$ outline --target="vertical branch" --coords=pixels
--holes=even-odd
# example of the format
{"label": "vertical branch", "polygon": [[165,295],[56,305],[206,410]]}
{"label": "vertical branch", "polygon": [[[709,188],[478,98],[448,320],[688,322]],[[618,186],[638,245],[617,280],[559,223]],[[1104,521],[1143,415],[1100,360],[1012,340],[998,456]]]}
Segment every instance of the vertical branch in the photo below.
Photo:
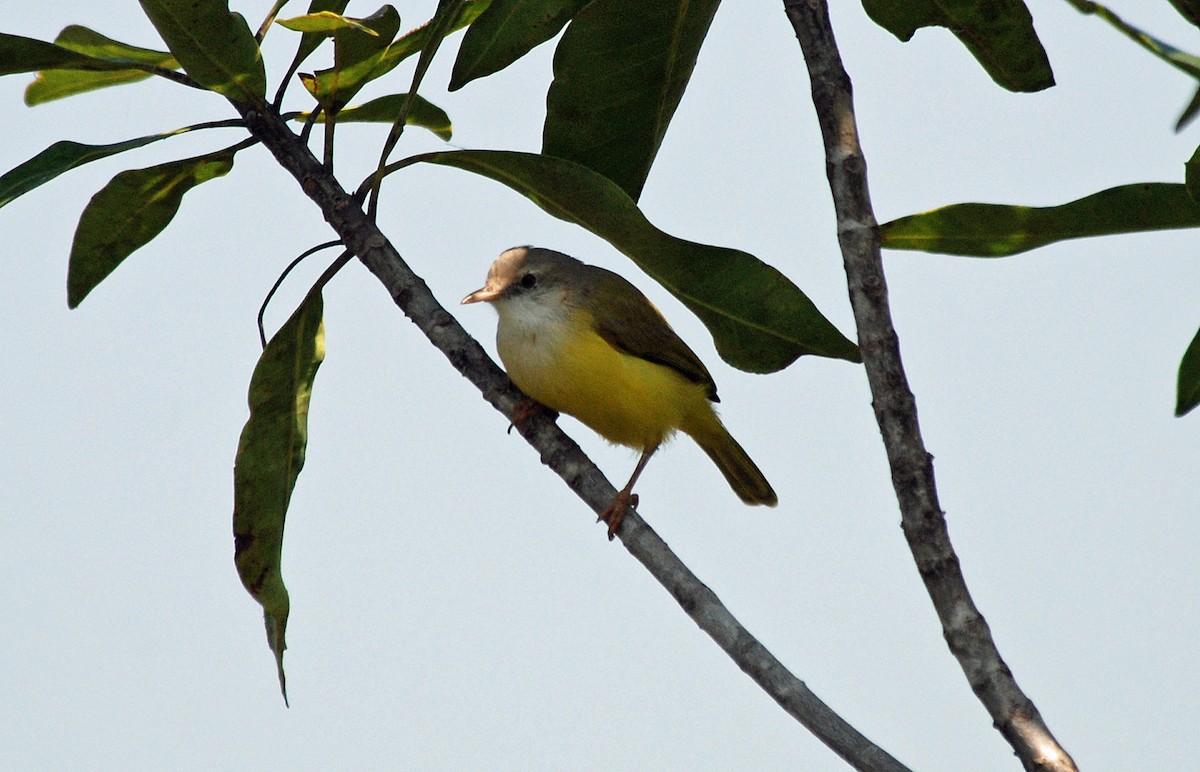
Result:
{"label": "vertical branch", "polygon": [[1074,762],[1053,737],[1031,700],[1020,689],[996,647],[987,624],[970,596],[937,499],[931,458],[921,438],[914,399],[901,362],[898,339],[891,319],[881,258],[878,228],[869,198],[865,160],[858,141],[850,80],[840,59],[829,20],[826,0],[783,0],[784,9],[800,43],[810,75],[812,94],[825,145],[827,173],[837,216],[837,226],[860,347],[902,517],[902,527],[920,573],[939,616],[949,648],[960,663],[970,685],[1024,765],[1029,770],[1076,770]]}

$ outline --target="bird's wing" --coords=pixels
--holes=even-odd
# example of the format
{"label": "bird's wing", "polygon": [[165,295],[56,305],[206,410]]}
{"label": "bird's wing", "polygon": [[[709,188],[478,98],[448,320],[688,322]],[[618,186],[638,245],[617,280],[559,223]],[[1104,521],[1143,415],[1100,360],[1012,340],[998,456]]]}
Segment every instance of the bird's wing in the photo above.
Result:
{"label": "bird's wing", "polygon": [[592,314],[592,325],[597,334],[614,347],[629,354],[673,369],[690,381],[705,386],[708,398],[714,402],[719,402],[716,386],[709,372],[699,358],[671,328],[659,310],[633,285],[617,274],[601,269],[596,269],[603,272],[597,282],[618,283],[625,285],[619,291],[605,293],[608,302],[617,304],[601,320]]}

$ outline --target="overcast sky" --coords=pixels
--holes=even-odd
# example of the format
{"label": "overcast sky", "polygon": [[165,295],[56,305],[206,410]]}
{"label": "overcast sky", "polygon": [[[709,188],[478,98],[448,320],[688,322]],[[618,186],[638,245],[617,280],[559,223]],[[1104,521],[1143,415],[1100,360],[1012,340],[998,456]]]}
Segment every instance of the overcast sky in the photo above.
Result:
{"label": "overcast sky", "polygon": [[[747,679],[561,483],[398,311],[373,277],[352,263],[326,291],[327,357],[314,386],[308,458],[289,512],[283,571],[293,599],[286,658],[291,709],[282,706],[257,604],[242,590],[231,561],[232,464],[258,344],[253,315],[274,278],[297,253],[332,236],[316,209],[261,148],[240,153],[232,174],[190,192],[171,227],[122,265],[74,311],[66,310],[65,271],[75,222],[86,201],[117,172],[224,147],[241,137],[232,131],[189,135],[75,170],[0,210],[4,271],[0,381],[0,767],[8,769],[304,769],[839,770],[845,766]],[[895,319],[949,524],[969,584],[1007,662],[1062,744],[1085,770],[1189,769],[1200,754],[1198,416],[1172,418],[1177,363],[1200,323],[1197,233],[1183,231],[1071,242],[996,261],[896,252],[884,254]],[[846,362],[805,358],[776,376],[752,376],[724,366],[700,322],[613,249],[497,184],[449,168],[411,168],[389,179],[380,219],[394,244],[462,323],[494,352],[494,312],[456,302],[481,283],[492,258],[512,244],[544,244],[623,273],[648,293],[715,374],[725,422],[775,485],[777,509],[744,508],[698,448],[685,437],[657,455],[640,482],[641,513],[761,641],[848,721],[915,770],[1019,769],[949,652],[906,547],[862,369]],[[858,2],[834,2],[835,29],[851,76],[879,220],[962,201],[1055,205],[1125,182],[1180,180],[1200,130],[1171,131],[1196,84],[1065,2],[1030,2],[1059,85],[1035,96],[1002,92],[945,30],[924,30],[904,45],[867,20]],[[845,333],[854,337],[818,134],[799,48],[778,2],[727,2],[720,10],[640,203],[654,224],[681,238],[745,249],[788,274]],[[0,78],[6,120],[0,166],[7,171],[59,138],[101,144],[233,114],[219,97],[154,81],[25,109],[26,75]],[[457,147],[538,150],[552,43],[497,76],[444,93],[457,37],[433,65],[428,96],[451,113]],[[49,40],[71,22],[147,48],[162,46],[136,4],[60,0],[6,12],[0,30]],[[1124,0],[1111,7],[1177,45],[1200,52],[1200,38],[1166,4]],[[341,177],[353,186],[375,162],[383,128],[347,126],[339,130]],[[619,485],[636,458],[567,418],[561,422]],[[276,299],[267,322],[281,324],[322,266],[312,260]],[[292,33],[276,27],[265,50],[274,84],[291,55]],[[406,132],[402,154],[445,147],[431,134]],[[398,4],[407,28],[429,17],[429,2]],[[406,90],[405,67],[363,97]],[[233,2],[256,26],[269,2]]]}

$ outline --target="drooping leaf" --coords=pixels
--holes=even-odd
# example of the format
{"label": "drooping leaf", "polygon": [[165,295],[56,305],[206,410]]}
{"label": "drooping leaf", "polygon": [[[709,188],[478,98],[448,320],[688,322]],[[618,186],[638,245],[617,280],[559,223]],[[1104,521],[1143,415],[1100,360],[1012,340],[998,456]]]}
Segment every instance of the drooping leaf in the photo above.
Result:
{"label": "drooping leaf", "polygon": [[578,224],[609,242],[689,307],[711,331],[719,354],[731,365],[750,372],[771,372],[784,368],[802,354],[811,354],[860,361],[856,346],[843,336],[786,276],[746,252],[685,241],[659,230],[649,223],[632,199],[614,183],[584,166],[564,159],[525,153],[480,150],[433,153],[408,159],[452,166],[489,177],[526,196],[552,216]]}
{"label": "drooping leaf", "polygon": [[[54,69],[40,71],[34,81],[26,88],[25,103],[32,106],[96,89],[140,81],[151,77],[150,73],[140,69],[112,70],[100,71]],[[137,47],[113,40],[83,26],[71,25],[62,30],[54,42],[58,46],[90,56],[113,61],[130,61],[172,70],[178,69],[179,65],[170,53]]]}
{"label": "drooping leaf", "polygon": [[[389,46],[371,74],[371,79],[378,78],[392,70],[411,55],[421,52],[430,41],[433,20],[411,30],[398,38]],[[471,24],[489,5],[492,0],[467,0],[460,7],[456,16],[449,26],[447,35]]]}
{"label": "drooping leaf", "polygon": [[244,103],[260,102],[265,98],[266,78],[260,50],[253,34],[242,15],[228,11],[228,0],[139,0],[144,11],[184,70],[197,82],[235,102]]}
{"label": "drooping leaf", "polygon": [[0,76],[7,75],[56,69],[99,71],[125,70],[129,68],[129,60],[109,60],[86,55],[48,42],[0,32]]}
{"label": "drooping leaf", "polygon": [[[338,114],[338,124],[358,122],[373,122],[392,123],[399,117],[409,94],[393,94],[376,98],[357,106],[343,109]],[[448,141],[452,135],[452,128],[450,120],[446,112],[418,95],[414,100],[407,117],[407,124],[426,128],[442,139]],[[301,113],[294,118],[298,122],[307,121],[310,113]],[[323,112],[316,121],[323,122],[326,116]]]}
{"label": "drooping leaf", "polygon": [[862,5],[871,18],[902,41],[908,41],[918,28],[933,26],[946,27],[959,39],[997,84],[1010,91],[1027,92],[1039,91],[1054,85],[1053,74],[1046,54],[1034,29],[1031,15],[1023,0],[862,0]]}
{"label": "drooping leaf", "polygon": [[0,176],[0,207],[63,173],[81,165],[183,133],[190,129],[185,128],[106,145],[90,145],[69,141],[57,142],[29,160]]}
{"label": "drooping leaf", "polygon": [[235,564],[242,583],[263,609],[268,641],[276,662],[281,691],[287,701],[283,661],[290,602],[281,572],[281,554],[287,508],[305,457],[307,441],[307,422],[313,382],[324,355],[323,301],[320,291],[313,291],[266,345],[254,370],[249,386],[249,417],[241,433],[235,463],[233,528],[235,548]]}
{"label": "drooping leaf", "polygon": [[885,248],[913,250],[982,257],[1008,256],[1066,239],[1156,230],[1200,227],[1200,206],[1191,197],[1183,183],[1140,183],[1112,188],[1060,206],[1038,207],[973,203],[959,204],[896,219],[881,226],[882,244]]}
{"label": "drooping leaf", "polygon": [[334,67],[317,71],[314,77],[304,79],[305,86],[327,113],[336,113],[343,107],[374,77],[373,72],[399,30],[401,17],[392,5],[385,5],[372,16],[358,20],[359,26],[368,29],[369,33],[357,28],[345,28],[334,32]]}
{"label": "drooping leaf", "polygon": [[74,308],[129,255],[159,234],[175,215],[185,194],[197,185],[226,174],[232,169],[234,157],[239,145],[213,153],[166,163],[143,169],[127,170],[117,175],[91,199],[82,214],[74,236],[68,267],[68,306]]}
{"label": "drooping leaf", "polygon": [[593,0],[575,15],[559,43],[554,56],[554,78],[547,95],[547,111],[543,133],[543,154],[574,160],[606,176],[637,200],[670,122],[688,82],[719,0],[695,0],[681,3],[649,2],[642,0]]}
{"label": "drooping leaf", "polygon": [[1179,367],[1175,416],[1182,416],[1194,409],[1200,402],[1200,331],[1198,331],[1185,352]]}
{"label": "drooping leaf", "polygon": [[489,75],[506,67],[540,44],[554,37],[589,0],[492,0],[491,4],[469,27],[463,39],[453,68],[449,90],[457,90],[472,80]]}
{"label": "drooping leaf", "polygon": [[359,21],[331,11],[320,11],[286,19],[279,19],[276,23],[294,31],[322,33],[331,33],[345,29],[354,29],[369,35],[379,35],[374,30]]}

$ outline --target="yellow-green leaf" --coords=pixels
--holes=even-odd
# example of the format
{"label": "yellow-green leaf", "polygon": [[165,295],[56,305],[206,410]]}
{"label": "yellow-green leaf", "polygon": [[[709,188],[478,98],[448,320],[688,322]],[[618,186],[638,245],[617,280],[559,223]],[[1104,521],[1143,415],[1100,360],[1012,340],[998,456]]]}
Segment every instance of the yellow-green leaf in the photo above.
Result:
{"label": "yellow-green leaf", "polygon": [[281,573],[281,556],[287,507],[304,462],[307,442],[307,421],[313,382],[324,355],[323,300],[320,291],[313,291],[266,345],[251,377],[248,399],[250,414],[240,436],[234,470],[234,504],[233,523],[235,563],[242,584],[263,608],[269,646],[274,656],[281,690],[286,703],[287,697],[283,661],[290,601]]}
{"label": "yellow-green leaf", "polygon": [[287,19],[279,19],[276,23],[284,27],[298,32],[331,33],[345,29],[354,29],[372,36],[379,36],[377,32],[358,20],[347,17],[331,11],[321,11]]}
{"label": "yellow-green leaf", "polygon": [[[27,88],[25,94],[25,104],[32,106],[92,90],[144,80],[152,76],[147,70],[135,68],[99,71],[59,69],[42,70]],[[117,62],[126,61],[173,70],[178,69],[179,64],[170,53],[137,47],[113,40],[83,26],[71,25],[62,30],[55,41],[55,45],[89,56]]]}
{"label": "yellow-green leaf", "polygon": [[401,18],[393,6],[386,5],[371,16],[360,20],[360,26],[370,29],[369,35],[356,28],[345,28],[334,32],[334,67],[317,71],[314,78],[306,78],[304,84],[328,113],[336,113],[343,107],[374,77],[373,73],[399,29]]}
{"label": "yellow-green leaf", "polygon": [[[337,123],[372,122],[393,123],[400,114],[408,97],[406,93],[378,97],[360,105],[341,110],[337,115]],[[445,111],[418,95],[415,98],[408,114],[406,123],[428,129],[442,139],[448,141],[452,135],[451,121]],[[295,119],[298,123],[307,121],[310,114],[306,112],[297,115]],[[324,112],[317,118],[318,122],[325,122],[326,116]]]}
{"label": "yellow-green leaf", "polygon": [[68,306],[73,309],[130,254],[153,239],[167,226],[178,210],[183,196],[196,185],[226,174],[232,169],[235,152],[240,148],[236,146],[213,153],[171,162],[143,169],[127,170],[117,175],[91,199],[82,214],[74,236],[68,267]]}

